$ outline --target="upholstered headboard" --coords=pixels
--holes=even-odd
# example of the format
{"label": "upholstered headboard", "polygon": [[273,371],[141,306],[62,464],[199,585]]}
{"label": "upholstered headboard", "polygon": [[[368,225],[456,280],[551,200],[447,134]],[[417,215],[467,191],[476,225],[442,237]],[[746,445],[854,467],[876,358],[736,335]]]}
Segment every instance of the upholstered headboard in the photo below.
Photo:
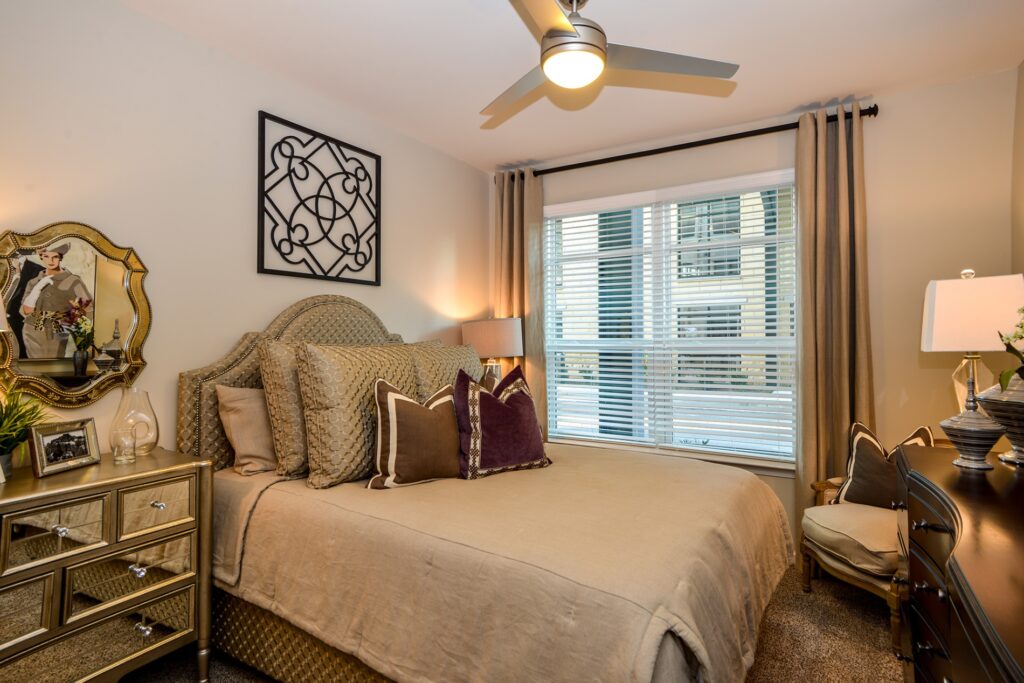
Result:
{"label": "upholstered headboard", "polygon": [[351,298],[335,295],[323,295],[304,299],[287,308],[274,319],[263,332],[247,332],[234,348],[224,357],[205,367],[179,373],[177,448],[182,453],[212,458],[217,469],[231,466],[234,455],[220,421],[215,387],[219,384],[235,387],[262,388],[256,346],[264,340],[305,341],[313,343],[340,345],[362,345],[403,342],[399,335],[389,333],[381,321],[369,308]]}

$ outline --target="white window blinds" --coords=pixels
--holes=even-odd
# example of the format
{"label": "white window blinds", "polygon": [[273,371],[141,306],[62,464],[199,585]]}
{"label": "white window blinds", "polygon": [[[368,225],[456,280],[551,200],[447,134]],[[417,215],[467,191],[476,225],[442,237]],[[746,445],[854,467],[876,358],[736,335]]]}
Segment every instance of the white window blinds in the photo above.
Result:
{"label": "white window blinds", "polygon": [[796,283],[795,207],[792,174],[788,172],[546,208],[545,228],[545,315],[549,428],[550,437],[594,439],[787,460],[793,458],[795,425]]}

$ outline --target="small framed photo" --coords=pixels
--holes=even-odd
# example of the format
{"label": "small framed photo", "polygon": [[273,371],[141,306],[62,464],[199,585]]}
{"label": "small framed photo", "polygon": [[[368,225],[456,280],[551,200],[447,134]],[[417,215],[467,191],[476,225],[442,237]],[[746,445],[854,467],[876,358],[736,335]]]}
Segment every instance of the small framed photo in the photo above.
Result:
{"label": "small framed photo", "polygon": [[32,465],[35,477],[42,477],[66,470],[95,464],[100,461],[100,453],[94,419],[89,418],[81,420],[42,424],[32,428],[30,440]]}

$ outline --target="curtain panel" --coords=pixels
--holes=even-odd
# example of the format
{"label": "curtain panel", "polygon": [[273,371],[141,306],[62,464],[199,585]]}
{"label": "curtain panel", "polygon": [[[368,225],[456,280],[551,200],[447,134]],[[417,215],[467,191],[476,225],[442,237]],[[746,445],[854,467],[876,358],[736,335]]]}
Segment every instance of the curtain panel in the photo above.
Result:
{"label": "curtain panel", "polygon": [[829,122],[826,109],[807,113],[800,118],[797,139],[796,177],[800,269],[799,438],[797,452],[797,513],[813,503],[812,482],[845,473],[848,451],[848,434],[852,421],[860,421],[875,429],[869,319],[866,250],[866,209],[863,152],[863,127],[858,104],[853,105],[850,119],[844,107],[839,107],[836,121]]}
{"label": "curtain panel", "polygon": [[502,360],[504,375],[516,364],[522,365],[536,407],[538,419],[546,438],[547,430],[547,413],[543,321],[543,195],[542,182],[530,168],[495,173],[494,216],[495,232],[494,299],[493,314],[495,318],[518,317],[523,319],[523,337],[524,357]]}

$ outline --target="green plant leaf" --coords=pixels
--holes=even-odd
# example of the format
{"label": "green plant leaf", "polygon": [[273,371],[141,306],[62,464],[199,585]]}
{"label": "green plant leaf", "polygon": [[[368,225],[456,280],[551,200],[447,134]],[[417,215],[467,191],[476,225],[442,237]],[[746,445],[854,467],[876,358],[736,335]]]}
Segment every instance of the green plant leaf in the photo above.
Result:
{"label": "green plant leaf", "polygon": [[45,407],[37,400],[33,398],[24,399],[20,392],[15,391],[8,394],[5,399],[0,400],[0,453],[10,453],[20,444],[26,440],[32,427],[49,419],[49,415]]}
{"label": "green plant leaf", "polygon": [[1001,391],[1005,391],[1007,388],[1010,380],[1014,374],[1018,374],[1023,368],[1015,369],[1002,370],[999,376],[999,380]]}
{"label": "green plant leaf", "polygon": [[[1006,351],[1012,354],[1024,365],[1024,354],[1019,350],[1012,344],[1004,341]],[[1000,332],[1000,339],[1002,339],[1002,336]]]}

